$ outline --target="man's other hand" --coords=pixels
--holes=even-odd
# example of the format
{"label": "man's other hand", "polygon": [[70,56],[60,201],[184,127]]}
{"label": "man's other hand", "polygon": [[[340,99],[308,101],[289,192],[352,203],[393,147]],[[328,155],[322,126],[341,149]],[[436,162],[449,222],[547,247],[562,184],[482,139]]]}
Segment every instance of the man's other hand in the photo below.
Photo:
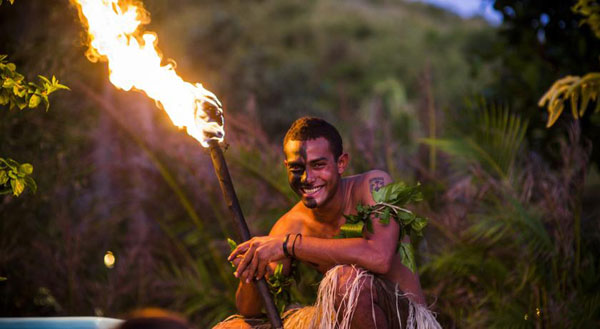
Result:
{"label": "man's other hand", "polygon": [[244,282],[249,283],[254,279],[260,279],[266,275],[269,270],[269,263],[276,262],[285,258],[282,247],[285,236],[264,236],[262,237],[255,237],[243,243],[239,244],[233,252],[229,255],[228,260],[232,262],[236,268],[235,276]]}

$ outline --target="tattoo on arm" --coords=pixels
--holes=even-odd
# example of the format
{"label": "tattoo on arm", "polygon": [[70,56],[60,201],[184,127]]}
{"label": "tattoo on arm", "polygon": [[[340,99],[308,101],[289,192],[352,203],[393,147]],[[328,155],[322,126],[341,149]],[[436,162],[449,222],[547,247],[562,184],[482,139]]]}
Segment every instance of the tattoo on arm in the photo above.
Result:
{"label": "tattoo on arm", "polygon": [[376,177],[369,180],[370,192],[376,191],[380,189],[380,188],[384,186],[384,178],[382,177]]}

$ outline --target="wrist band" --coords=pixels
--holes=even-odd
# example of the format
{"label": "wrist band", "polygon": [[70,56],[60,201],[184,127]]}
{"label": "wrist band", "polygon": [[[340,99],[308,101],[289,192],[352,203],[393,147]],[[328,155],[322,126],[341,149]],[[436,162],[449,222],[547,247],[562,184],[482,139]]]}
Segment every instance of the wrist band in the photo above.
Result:
{"label": "wrist band", "polygon": [[289,240],[290,234],[287,234],[282,246],[284,255],[287,257],[291,257],[291,256],[287,249],[287,244]]}
{"label": "wrist band", "polygon": [[292,257],[295,258],[296,258],[295,249],[295,244],[298,237],[302,238],[302,234],[301,233],[297,233],[293,241],[292,250]]}

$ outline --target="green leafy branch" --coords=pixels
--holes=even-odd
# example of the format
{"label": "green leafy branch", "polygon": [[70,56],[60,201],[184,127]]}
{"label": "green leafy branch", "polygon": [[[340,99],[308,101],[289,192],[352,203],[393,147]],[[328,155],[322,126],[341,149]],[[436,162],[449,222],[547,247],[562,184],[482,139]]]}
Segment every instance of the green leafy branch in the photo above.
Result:
{"label": "green leafy branch", "polygon": [[422,195],[419,190],[419,183],[415,186],[409,186],[402,182],[397,182],[383,187],[372,193],[375,205],[369,206],[358,204],[356,208],[358,214],[354,215],[344,215],[347,220],[346,224],[342,225],[340,233],[336,238],[350,238],[363,237],[364,229],[373,233],[372,216],[378,217],[380,223],[386,225],[390,223],[390,219],[394,219],[400,226],[399,241],[397,251],[401,256],[402,263],[412,271],[416,272],[416,265],[414,259],[414,250],[411,244],[402,242],[405,236],[422,236],[422,232],[427,224],[427,220],[404,207],[408,204],[416,202],[422,201]]}
{"label": "green leafy branch", "polygon": [[292,284],[294,280],[292,276],[287,276],[283,274],[283,264],[279,263],[276,267],[273,274],[267,280],[268,286],[269,284],[270,291],[273,296],[275,305],[281,314],[285,311],[286,306],[291,304],[291,298],[290,289]]}
{"label": "green leafy branch", "polygon": [[[549,114],[547,127],[551,127],[556,121],[564,109],[566,101],[570,100],[571,110],[575,119],[582,117],[591,101],[597,101],[600,90],[600,73],[587,73],[584,77],[574,76],[567,76],[554,82],[551,88],[543,95],[538,104],[541,107],[547,106]],[[600,111],[600,102],[596,102],[596,106],[594,112]]]}
{"label": "green leafy branch", "polygon": [[39,83],[25,81],[24,76],[16,71],[16,65],[7,61],[7,55],[0,55],[0,78],[1,82],[0,95],[0,106],[7,105],[11,110],[15,108],[23,109],[27,107],[32,109],[37,107],[43,103],[47,112],[50,106],[48,96],[55,91],[63,89],[70,90],[68,87],[59,83],[54,75],[51,80],[39,74]]}
{"label": "green leafy branch", "polygon": [[[545,93],[538,103],[539,107],[547,107],[549,113],[549,117],[547,123],[548,128],[554,124],[564,109],[566,101],[570,99],[571,110],[574,118],[577,119],[583,116],[587,108],[590,101],[596,101],[596,106],[594,112],[600,112],[600,102],[598,102],[598,95],[600,92],[600,73],[589,73],[582,77],[576,76],[567,76],[554,82],[550,89]],[[597,38],[600,38],[600,4],[595,0],[580,0],[570,9],[575,13],[586,17],[580,20],[580,26],[587,23]]]}
{"label": "green leafy branch", "polygon": [[[267,280],[271,293],[274,299],[275,304],[280,313],[284,312],[287,305],[291,304],[291,299],[290,288],[294,280],[292,276],[287,276],[283,274],[283,264],[279,263],[276,267],[273,274]],[[237,247],[237,243],[233,240],[227,237],[227,242],[232,252]]]}
{"label": "green leafy branch", "polygon": [[598,4],[597,0],[578,0],[578,2],[571,8],[574,13],[579,14],[586,17],[580,21],[580,25],[588,24],[596,36],[596,37],[600,38],[600,4]]}
{"label": "green leafy branch", "polygon": [[28,163],[20,164],[14,160],[6,158],[0,158],[0,195],[8,194],[12,193],[14,196],[18,196],[28,187],[35,193],[37,186],[34,180],[30,176],[33,171],[33,166]]}

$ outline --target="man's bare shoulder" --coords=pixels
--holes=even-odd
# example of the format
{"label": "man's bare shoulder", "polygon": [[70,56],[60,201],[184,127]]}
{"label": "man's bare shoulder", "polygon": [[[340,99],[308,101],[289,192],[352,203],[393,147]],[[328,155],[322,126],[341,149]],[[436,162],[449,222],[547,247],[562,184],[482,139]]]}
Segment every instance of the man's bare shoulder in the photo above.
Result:
{"label": "man's bare shoulder", "polygon": [[303,224],[308,217],[303,206],[301,202],[298,202],[295,206],[282,216],[278,219],[271,230],[270,235],[280,235],[289,233],[300,232],[302,231]]}
{"label": "man's bare shoulder", "polygon": [[365,192],[366,193],[371,193],[388,184],[392,182],[390,175],[386,172],[382,170],[371,170],[366,172],[348,177],[346,178],[353,182],[354,190],[355,193]]}

